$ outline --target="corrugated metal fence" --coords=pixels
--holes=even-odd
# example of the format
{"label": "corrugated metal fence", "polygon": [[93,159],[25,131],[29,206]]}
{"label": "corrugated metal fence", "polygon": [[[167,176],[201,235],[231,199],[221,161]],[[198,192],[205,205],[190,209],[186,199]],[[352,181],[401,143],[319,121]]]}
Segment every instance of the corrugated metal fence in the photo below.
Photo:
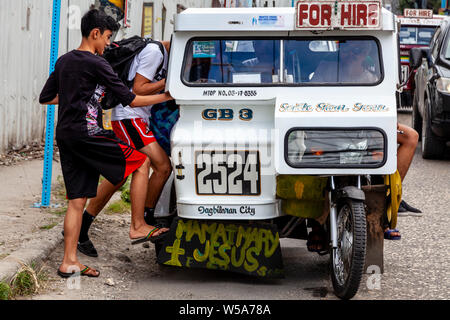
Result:
{"label": "corrugated metal fence", "polygon": [[51,6],[48,1],[19,1],[7,0],[0,2],[0,77],[1,84],[0,89],[0,153],[5,152],[7,148],[22,145],[31,141],[40,140],[45,122],[43,108],[37,103],[42,84],[48,74],[50,40]]}
{"label": "corrugated metal fence", "polygon": [[[52,0],[0,0],[0,7],[0,154],[5,153],[9,148],[19,147],[42,140],[45,127],[45,107],[39,104],[38,99],[41,90],[48,76],[51,26]],[[59,54],[60,55],[75,47],[74,43],[79,44],[80,39],[79,30],[69,30],[68,8],[72,5],[78,5],[84,13],[94,1],[84,0],[79,1],[69,0],[62,0],[60,45]]]}
{"label": "corrugated metal fence", "polygon": [[[40,92],[48,76],[50,47],[52,8],[53,0],[0,0],[0,154],[4,154],[8,150],[15,147],[19,148],[31,143],[43,141],[46,117],[46,107],[39,104],[38,100]],[[173,30],[172,19],[179,6],[187,7],[211,7],[211,0],[129,0],[131,23],[131,27],[123,30],[118,36],[130,36],[141,33],[142,19],[142,10],[144,3],[153,3],[153,17],[154,39],[161,39],[168,40]],[[58,56],[76,48],[81,41],[80,26],[80,20],[83,14],[94,4],[100,4],[94,0],[61,0],[59,48]],[[167,12],[165,20],[162,12]]]}

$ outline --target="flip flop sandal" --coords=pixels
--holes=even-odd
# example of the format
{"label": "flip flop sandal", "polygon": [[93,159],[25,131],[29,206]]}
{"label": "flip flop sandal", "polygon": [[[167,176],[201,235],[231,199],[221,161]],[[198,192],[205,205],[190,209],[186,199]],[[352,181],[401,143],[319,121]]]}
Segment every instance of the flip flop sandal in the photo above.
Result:
{"label": "flip flop sandal", "polygon": [[157,227],[156,227],[150,231],[146,237],[140,238],[133,241],[132,242],[131,244],[133,245],[138,244],[149,241],[153,243],[166,237],[168,232],[165,232],[156,236],[152,236],[153,234],[159,230],[161,229]]}
{"label": "flip flop sandal", "polygon": [[[99,277],[100,273],[98,270],[92,269],[89,267],[87,265],[84,269],[79,272],[66,273],[59,270],[59,267],[57,272],[59,276],[60,276],[63,278],[76,277],[80,276],[95,277]],[[93,270],[97,272],[97,275],[92,275],[94,274],[86,273],[90,270]]]}
{"label": "flip flop sandal", "polygon": [[401,239],[401,235],[397,236],[393,236],[392,233],[395,232],[399,233],[399,230],[397,229],[389,229],[384,232],[384,239],[391,240],[399,240]]}

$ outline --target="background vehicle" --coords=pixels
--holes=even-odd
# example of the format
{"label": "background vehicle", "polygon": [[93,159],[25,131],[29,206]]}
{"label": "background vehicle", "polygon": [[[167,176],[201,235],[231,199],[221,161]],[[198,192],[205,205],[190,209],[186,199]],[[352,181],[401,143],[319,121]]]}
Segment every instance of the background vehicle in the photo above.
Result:
{"label": "background vehicle", "polygon": [[449,20],[446,20],[437,30],[432,39],[430,47],[413,49],[411,53],[411,67],[417,70],[415,77],[416,86],[413,106],[412,125],[417,132],[421,135],[422,154],[423,158],[431,159],[444,157],[446,142],[450,140],[450,43]]}
{"label": "background vehicle", "polygon": [[[409,65],[410,59],[410,52],[412,48],[428,47],[437,26],[445,19],[441,16],[433,15],[429,18],[419,18],[400,16],[398,17],[401,27],[399,35],[400,47],[401,79],[401,83],[408,82],[403,88],[400,98],[399,108],[404,109],[409,109],[412,107],[415,84],[414,86],[414,74],[410,76],[410,69]],[[416,10],[419,14],[422,10]]]}
{"label": "background vehicle", "polygon": [[[165,265],[226,270],[262,277],[281,277],[283,266],[279,237],[306,239],[307,233],[306,219],[324,218],[330,245],[330,271],[336,295],[347,300],[356,294],[362,275],[371,266],[383,272],[383,216],[397,193],[391,187],[391,196],[387,200],[384,178],[396,172],[396,135],[397,117],[395,91],[399,78],[397,31],[394,16],[377,2],[346,1],[337,3],[337,11],[327,2],[298,1],[297,8],[206,9],[188,9],[176,16],[166,88],[180,106],[180,117],[171,134],[171,141],[178,214],[158,256],[158,262]],[[356,76],[348,76],[351,65],[365,68]],[[351,13],[366,14],[361,25],[352,25],[356,20]],[[339,19],[343,6],[350,6],[359,10],[346,9],[347,18]],[[328,18],[316,19],[318,12],[329,14]]]}

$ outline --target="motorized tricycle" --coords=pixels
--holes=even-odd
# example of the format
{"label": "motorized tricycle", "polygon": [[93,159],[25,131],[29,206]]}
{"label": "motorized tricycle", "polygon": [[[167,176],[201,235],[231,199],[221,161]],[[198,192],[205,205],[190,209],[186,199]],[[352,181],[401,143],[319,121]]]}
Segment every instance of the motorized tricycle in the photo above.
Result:
{"label": "motorized tricycle", "polygon": [[398,28],[393,14],[382,8],[380,1],[298,1],[294,8],[273,8],[187,9],[176,16],[166,88],[180,105],[180,117],[171,134],[171,157],[173,163],[177,213],[168,235],[159,249],[158,262],[164,265],[225,270],[263,277],[283,277],[283,267],[280,238],[286,237],[307,239],[307,221],[318,220],[326,231],[326,247],[322,251],[330,254],[331,276],[336,296],[347,299],[353,297],[357,292],[363,272],[383,271],[383,227],[387,224],[395,228],[401,185],[397,174],[396,87],[399,82],[397,34]]}

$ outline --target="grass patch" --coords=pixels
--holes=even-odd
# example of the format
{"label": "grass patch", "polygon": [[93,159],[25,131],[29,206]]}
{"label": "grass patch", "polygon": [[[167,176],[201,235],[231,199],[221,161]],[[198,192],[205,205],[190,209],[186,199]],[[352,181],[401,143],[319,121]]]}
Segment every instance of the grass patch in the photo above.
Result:
{"label": "grass patch", "polygon": [[117,200],[113,202],[106,208],[105,213],[106,214],[126,213],[129,213],[131,209],[131,205],[128,203],[122,200]]}
{"label": "grass patch", "polygon": [[0,282],[0,300],[8,300],[11,294],[11,290],[10,286],[6,283],[2,282]]}
{"label": "grass patch", "polygon": [[44,225],[40,227],[39,228],[39,229],[44,230],[49,230],[56,226],[58,223],[59,222],[54,222],[47,225]]}
{"label": "grass patch", "polygon": [[37,264],[32,262],[30,266],[22,263],[22,266],[11,280],[9,285],[10,289],[9,298],[13,298],[17,296],[25,296],[35,294],[39,292],[39,290],[43,288],[45,283],[48,279],[47,273],[43,271],[43,268],[38,268]]}
{"label": "grass patch", "polygon": [[55,215],[57,216],[61,216],[65,215],[65,214],[67,211],[67,207],[62,207],[54,210],[50,210],[50,213]]}
{"label": "grass patch", "polygon": [[4,254],[0,254],[0,260],[1,260],[7,257],[8,255],[9,257],[9,253],[2,253]]}
{"label": "grass patch", "polygon": [[122,201],[123,201],[129,204],[131,203],[130,192],[130,183],[131,179],[127,179],[127,180],[119,189],[119,190],[121,193],[121,197]]}

